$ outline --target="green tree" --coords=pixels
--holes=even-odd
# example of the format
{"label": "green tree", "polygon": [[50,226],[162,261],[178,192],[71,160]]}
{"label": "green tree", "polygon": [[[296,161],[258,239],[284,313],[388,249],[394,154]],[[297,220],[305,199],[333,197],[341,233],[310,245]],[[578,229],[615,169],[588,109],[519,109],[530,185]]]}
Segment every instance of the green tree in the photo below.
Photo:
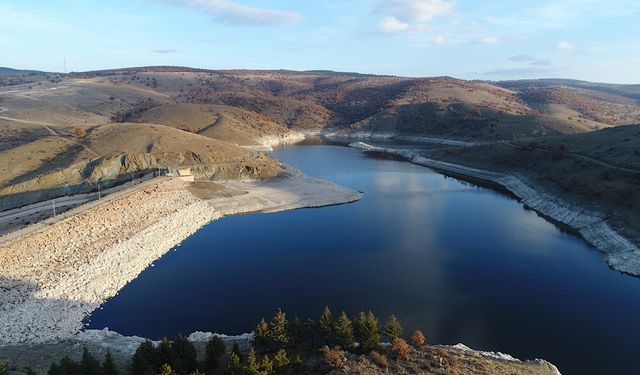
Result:
{"label": "green tree", "polygon": [[155,373],[157,372],[159,365],[159,356],[155,347],[151,341],[147,340],[140,344],[132,358],[132,371],[133,375],[144,375],[148,371]]}
{"label": "green tree", "polygon": [[241,364],[241,360],[239,356],[234,352],[231,352],[229,355],[226,368],[225,369],[225,374],[230,375],[242,375],[243,373],[243,368]]}
{"label": "green tree", "polygon": [[296,346],[303,340],[304,336],[304,327],[303,323],[299,320],[297,315],[294,320],[290,321],[288,328],[288,334],[292,344]]}
{"label": "green tree", "polygon": [[60,362],[61,373],[67,375],[71,374],[69,375],[79,374],[80,372],[80,368],[79,364],[72,360],[67,356],[64,356]]}
{"label": "green tree", "polygon": [[241,361],[242,361],[243,357],[238,344],[236,341],[234,341],[232,347],[232,352],[236,354]]}
{"label": "green tree", "polygon": [[169,364],[165,363],[160,368],[158,375],[176,375],[176,373]]}
{"label": "green tree", "polygon": [[391,315],[388,320],[385,326],[384,330],[384,334],[392,341],[396,338],[402,337],[403,329],[395,315]]}
{"label": "green tree", "polygon": [[338,345],[347,350],[351,349],[354,345],[354,335],[353,326],[351,321],[348,317],[344,311],[343,311],[338,319],[334,328],[335,338]]}
{"label": "green tree", "polygon": [[281,348],[286,346],[289,341],[288,330],[287,332],[288,322],[285,313],[279,308],[271,322],[269,328],[271,340],[276,347]]}
{"label": "green tree", "polygon": [[[2,362],[0,362],[0,375],[8,375],[9,373],[8,368],[6,364]],[[50,366],[53,367],[54,367],[54,372],[58,370],[57,369],[55,363],[54,363]],[[51,367],[49,371],[50,373],[51,371]]]}
{"label": "green tree", "polygon": [[80,370],[83,375],[100,375],[101,371],[101,367],[99,361],[89,353],[88,349],[84,346],[82,357],[80,364]]}
{"label": "green tree", "polygon": [[245,373],[251,375],[259,375],[259,367],[255,351],[252,346],[248,351],[246,363],[244,367]]}
{"label": "green tree", "polygon": [[170,340],[166,337],[163,337],[161,341],[156,350],[158,357],[158,362],[156,367],[160,367],[163,364],[167,364],[170,366],[174,366],[174,354],[172,349]]}
{"label": "green tree", "polygon": [[363,310],[358,315],[353,321],[354,331],[355,340],[361,344],[365,341],[367,334],[366,329],[367,331],[367,317]]}
{"label": "green tree", "polygon": [[274,367],[276,371],[280,373],[284,372],[284,370],[290,363],[287,353],[284,349],[279,349],[276,353],[274,357]]}
{"label": "green tree", "polygon": [[326,344],[333,342],[333,331],[334,323],[333,319],[332,314],[327,305],[325,307],[319,320],[318,323],[319,332],[323,338]]}
{"label": "green tree", "polygon": [[102,365],[102,375],[120,375],[120,372],[110,351],[107,351],[107,353],[105,357],[105,359]]}
{"label": "green tree", "polygon": [[270,347],[270,343],[271,335],[269,324],[263,318],[256,327],[254,331],[254,342],[258,348],[266,349]]}
{"label": "green tree", "polygon": [[316,341],[318,334],[318,323],[315,321],[311,319],[307,319],[305,323],[305,327],[306,335],[313,349],[314,348],[316,347]]}
{"label": "green tree", "polygon": [[223,340],[217,335],[213,335],[208,342],[206,347],[205,360],[205,364],[207,369],[215,369],[219,367],[222,359],[226,353],[226,346]]}
{"label": "green tree", "polygon": [[[49,375],[66,375],[62,373],[62,370],[58,364],[54,363],[52,363],[47,373]],[[0,364],[0,375],[8,375],[8,370],[6,366],[7,365],[2,364]]]}
{"label": "green tree", "polygon": [[274,366],[273,362],[267,354],[265,354],[262,358],[262,359],[259,366],[259,375],[273,375],[274,373]]}
{"label": "green tree", "polygon": [[379,323],[372,312],[370,310],[369,313],[360,312],[356,320],[356,339],[361,345],[363,349],[368,350],[375,349],[379,344],[380,337],[379,330]]}
{"label": "green tree", "polygon": [[197,352],[193,344],[185,337],[181,335],[178,335],[171,344],[171,350],[174,358],[173,367],[178,374],[188,374],[196,370],[198,366],[197,359]]}

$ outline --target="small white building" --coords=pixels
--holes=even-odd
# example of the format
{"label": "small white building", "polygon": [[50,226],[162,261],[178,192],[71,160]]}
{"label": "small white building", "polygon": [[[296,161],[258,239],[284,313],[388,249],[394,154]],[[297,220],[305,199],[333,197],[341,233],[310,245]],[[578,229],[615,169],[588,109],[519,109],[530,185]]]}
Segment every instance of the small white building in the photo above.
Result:
{"label": "small white building", "polygon": [[192,173],[190,168],[180,168],[182,169],[177,169],[177,172],[178,178],[184,181],[190,182],[194,182],[194,177]]}

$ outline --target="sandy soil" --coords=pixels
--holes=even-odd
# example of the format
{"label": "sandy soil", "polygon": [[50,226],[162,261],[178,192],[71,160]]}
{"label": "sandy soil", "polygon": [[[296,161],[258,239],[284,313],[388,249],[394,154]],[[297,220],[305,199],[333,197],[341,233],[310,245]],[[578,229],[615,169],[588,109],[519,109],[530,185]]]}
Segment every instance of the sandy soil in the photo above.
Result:
{"label": "sandy soil", "polygon": [[[82,320],[162,255],[209,222],[226,215],[262,211],[273,211],[344,203],[361,199],[361,193],[324,181],[309,178],[294,170],[287,177],[262,181],[256,180],[198,183],[195,190],[189,183],[174,179],[163,178],[91,208],[78,214],[0,246],[0,344],[48,342],[72,337],[82,329]],[[211,184],[211,192],[207,194],[207,184]]]}

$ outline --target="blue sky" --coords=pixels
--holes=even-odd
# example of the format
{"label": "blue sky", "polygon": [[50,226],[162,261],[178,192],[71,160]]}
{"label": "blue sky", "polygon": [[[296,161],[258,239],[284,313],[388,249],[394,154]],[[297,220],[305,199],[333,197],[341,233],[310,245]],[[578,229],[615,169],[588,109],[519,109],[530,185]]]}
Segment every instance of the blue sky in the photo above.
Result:
{"label": "blue sky", "polygon": [[216,69],[242,68],[257,69],[317,69],[411,76],[429,76],[446,75],[468,79],[504,79],[558,77],[622,83],[640,83],[640,0],[557,0],[553,1],[475,0],[297,0],[264,1],[248,0],[121,0],[99,1],[75,0],[1,0],[0,8],[0,66],[62,72],[65,57],[69,70],[78,71],[144,65],[177,65]]}

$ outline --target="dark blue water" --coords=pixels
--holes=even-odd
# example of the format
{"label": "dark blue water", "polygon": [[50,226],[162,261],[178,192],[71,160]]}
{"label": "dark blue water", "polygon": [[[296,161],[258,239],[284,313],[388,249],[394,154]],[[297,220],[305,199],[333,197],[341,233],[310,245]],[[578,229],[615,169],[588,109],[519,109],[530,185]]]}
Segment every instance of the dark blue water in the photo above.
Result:
{"label": "dark blue water", "polygon": [[556,227],[505,194],[449,178],[410,163],[365,155],[358,150],[336,146],[297,146],[277,150],[272,155],[309,173],[364,192],[365,198],[353,204],[269,214],[258,214],[230,217],[210,223],[148,269],[91,317],[90,326],[155,338],[200,330],[236,334],[250,331],[261,317],[269,318],[279,306],[292,316],[317,318],[324,305],[352,314],[369,308],[383,319],[395,312],[407,329],[421,328],[430,343],[454,344],[460,342],[477,349],[507,352],[521,358],[545,358],[558,365],[564,374],[637,374],[640,368],[640,281],[608,269],[600,254],[579,238]]}

